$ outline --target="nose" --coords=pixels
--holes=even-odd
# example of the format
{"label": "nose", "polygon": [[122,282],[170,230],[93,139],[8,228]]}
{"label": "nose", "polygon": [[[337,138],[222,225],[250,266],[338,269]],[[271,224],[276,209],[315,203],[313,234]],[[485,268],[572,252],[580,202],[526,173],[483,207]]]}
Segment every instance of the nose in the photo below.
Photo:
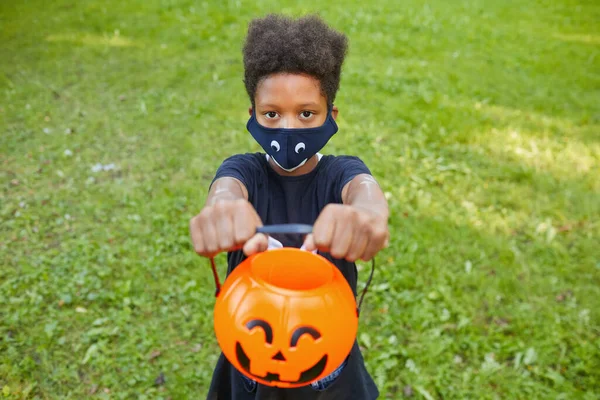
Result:
{"label": "nose", "polygon": [[273,360],[286,361],[286,359],[283,354],[282,354],[280,350],[277,354],[272,357]]}
{"label": "nose", "polygon": [[298,121],[298,119],[293,116],[287,116],[283,118],[281,118],[281,123],[280,127],[282,128],[289,129],[293,129],[301,127],[300,121]]}

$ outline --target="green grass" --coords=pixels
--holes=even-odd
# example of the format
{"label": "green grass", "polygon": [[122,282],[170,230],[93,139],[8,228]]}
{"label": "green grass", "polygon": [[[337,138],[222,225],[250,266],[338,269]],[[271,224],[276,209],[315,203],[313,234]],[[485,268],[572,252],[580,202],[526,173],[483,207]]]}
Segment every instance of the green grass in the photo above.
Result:
{"label": "green grass", "polygon": [[[366,161],[388,194],[391,210],[391,247],[380,254],[375,279],[362,314],[359,338],[368,367],[385,399],[417,398],[434,399],[598,399],[600,390],[600,5],[594,1],[393,1],[308,4],[265,0],[208,2],[177,0],[80,2],[36,0],[0,3],[0,216],[0,396],[17,399],[96,398],[203,398],[219,351],[212,330],[213,285],[208,263],[193,253],[188,236],[188,219],[201,209],[209,182],[222,159],[234,153],[259,150],[245,129],[248,103],[242,83],[241,45],[249,19],[276,10],[295,15],[316,10],[334,26],[348,34],[351,46],[338,99],[341,131],[326,148],[328,153],[357,155]],[[114,169],[93,172],[96,164],[112,165]],[[361,282],[367,277],[367,265],[361,265]]]}

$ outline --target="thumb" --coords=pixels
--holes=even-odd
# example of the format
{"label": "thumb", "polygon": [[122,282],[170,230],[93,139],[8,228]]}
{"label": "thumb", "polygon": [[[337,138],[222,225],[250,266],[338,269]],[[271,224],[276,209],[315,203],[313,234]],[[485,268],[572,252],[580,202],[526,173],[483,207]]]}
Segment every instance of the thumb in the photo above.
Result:
{"label": "thumb", "polygon": [[312,233],[306,236],[303,246],[305,250],[308,251],[312,252],[312,251],[316,250],[316,246],[314,241],[314,237]]}
{"label": "thumb", "polygon": [[265,251],[268,249],[268,236],[264,234],[257,233],[245,243],[243,247],[243,251],[247,257],[257,253]]}

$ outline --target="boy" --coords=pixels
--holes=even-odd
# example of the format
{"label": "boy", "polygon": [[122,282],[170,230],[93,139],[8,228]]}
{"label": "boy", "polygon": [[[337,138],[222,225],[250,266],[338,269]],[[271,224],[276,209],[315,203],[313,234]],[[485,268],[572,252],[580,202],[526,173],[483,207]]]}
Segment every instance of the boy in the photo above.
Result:
{"label": "boy", "polygon": [[[219,168],[211,185],[205,207],[190,223],[190,231],[195,250],[200,255],[209,257],[221,251],[228,251],[228,273],[248,256],[272,247],[285,246],[302,247],[308,251],[317,251],[339,267],[356,295],[357,277],[355,260],[371,260],[388,242],[388,206],[383,193],[365,165],[356,157],[323,155],[318,152],[337,131],[335,120],[339,111],[333,104],[339,85],[341,70],[347,47],[346,37],[330,28],[316,16],[295,19],[272,15],[251,22],[243,51],[245,74],[244,82],[251,102],[247,129],[267,154],[239,154],[226,159]],[[312,384],[297,389],[283,389],[261,385],[238,372],[221,354],[214,372],[208,396],[210,400],[344,399],[373,400],[380,394],[366,369],[356,342],[349,356],[331,375]],[[270,237],[255,232],[258,226],[284,223],[300,223],[313,225],[313,233],[304,239],[295,235],[274,235]]]}

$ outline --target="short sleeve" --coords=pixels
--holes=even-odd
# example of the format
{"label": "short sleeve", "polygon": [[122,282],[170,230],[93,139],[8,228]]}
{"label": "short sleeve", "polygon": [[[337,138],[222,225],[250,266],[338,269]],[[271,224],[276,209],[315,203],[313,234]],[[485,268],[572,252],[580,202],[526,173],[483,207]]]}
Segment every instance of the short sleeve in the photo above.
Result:
{"label": "short sleeve", "polygon": [[358,175],[363,174],[371,175],[371,171],[360,158],[353,156],[338,156],[331,162],[329,173],[335,183],[334,189],[337,202],[342,203],[342,190],[346,184]]}
{"label": "short sleeve", "polygon": [[249,153],[245,154],[238,154],[225,159],[218,169],[211,183],[211,186],[218,179],[226,177],[231,177],[241,181],[250,193],[256,182],[260,177],[263,171],[263,166],[260,158],[260,154]]}

